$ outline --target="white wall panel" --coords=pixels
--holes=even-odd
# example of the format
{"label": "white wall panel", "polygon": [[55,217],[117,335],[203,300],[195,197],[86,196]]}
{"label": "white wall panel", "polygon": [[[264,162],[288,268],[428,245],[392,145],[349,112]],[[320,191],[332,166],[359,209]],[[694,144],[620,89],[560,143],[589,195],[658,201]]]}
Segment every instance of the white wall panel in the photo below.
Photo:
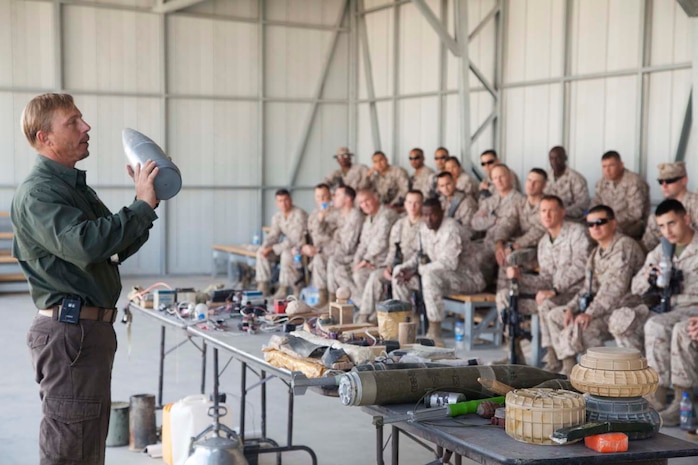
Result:
{"label": "white wall panel", "polygon": [[557,77],[563,75],[564,31],[565,18],[564,13],[564,2],[553,0],[524,0],[520,1],[508,2],[508,26],[505,45],[506,51],[503,78],[505,82],[517,82]]}
{"label": "white wall panel", "polygon": [[445,120],[443,121],[444,127],[444,140],[438,143],[448,149],[451,154],[459,155],[461,150],[460,129],[461,120],[460,101],[459,96],[455,94],[453,95],[448,95],[445,100]]}
{"label": "white wall panel", "polygon": [[170,259],[169,265],[171,274],[204,274],[211,271],[211,245],[215,243],[250,243],[256,227],[260,220],[257,205],[258,192],[242,190],[213,190],[209,189],[195,190],[184,190],[169,202],[170,233],[167,254]]}
{"label": "white wall panel", "polygon": [[572,48],[571,62],[573,74],[585,74],[632,68],[639,65],[639,47],[641,35],[641,18],[642,2],[635,0],[605,0],[589,1],[575,0],[573,10],[572,41]]}
{"label": "white wall panel", "polygon": [[259,66],[257,25],[254,24],[180,16],[170,16],[167,21],[168,35],[168,78],[169,91],[175,93],[199,95],[244,96],[256,96],[258,89],[258,80]]}
{"label": "white wall panel", "polygon": [[653,7],[650,64],[657,65],[687,62],[691,61],[691,50],[692,30],[690,20],[676,0],[654,0]]}
{"label": "white wall panel", "polygon": [[66,5],[64,9],[64,21],[63,36],[65,53],[64,68],[65,87],[74,89],[131,92],[160,92],[160,40],[158,15],[153,14],[107,10],[102,8]]}
{"label": "white wall panel", "polygon": [[49,88],[55,86],[55,77],[56,73],[54,55],[55,45],[54,41],[55,33],[53,14],[54,6],[48,3],[26,2],[3,0],[0,4],[0,87],[9,87],[13,86],[26,88],[39,87]]}
{"label": "white wall panel", "polygon": [[350,36],[346,33],[340,33],[335,49],[334,56],[331,62],[328,74],[323,88],[321,97],[327,99],[348,99],[350,75],[350,60],[349,56],[350,52]]}
{"label": "white wall panel", "polygon": [[105,5],[119,5],[127,7],[142,8],[152,8],[153,4],[153,0],[90,0],[94,3]]}
{"label": "white wall panel", "polygon": [[[372,74],[375,95],[379,97],[393,95],[393,75],[395,71],[393,51],[394,22],[392,8],[371,13],[365,16],[369,46],[369,55],[371,60]],[[364,46],[360,40],[359,51],[359,94],[362,99],[367,98],[364,64]]]}
{"label": "white wall panel", "polygon": [[334,32],[321,30],[299,29],[269,26],[265,29],[266,37],[266,60],[265,64],[266,94],[271,97],[296,97],[311,98],[321,77],[321,72],[325,57],[329,50]]}
{"label": "white wall panel", "polygon": [[400,135],[397,153],[392,154],[393,163],[407,169],[409,173],[413,172],[408,160],[409,152],[412,148],[419,147],[425,151],[425,159],[429,165],[430,156],[439,144],[438,119],[432,116],[438,114],[438,97],[426,97],[415,99],[405,99],[400,101],[399,112],[400,117],[398,130]]}
{"label": "white wall panel", "polygon": [[[0,96],[0,138],[3,142],[4,153],[3,162],[3,168],[0,172],[0,185],[17,185],[26,177],[34,163],[37,151],[30,147],[23,134],[20,122],[22,112],[27,102],[35,95],[31,94],[2,92]],[[8,211],[10,202],[0,204],[0,211]]]}
{"label": "white wall panel", "polygon": [[328,26],[334,26],[339,15],[345,4],[345,0],[265,0],[265,19],[275,21],[282,21],[300,23],[316,24]]}
{"label": "white wall panel", "polygon": [[322,104],[318,106],[315,122],[309,136],[307,147],[299,166],[296,183],[299,185],[312,186],[316,184],[337,167],[337,162],[333,157],[338,147],[345,146],[348,138],[348,114],[346,105]]}
{"label": "white wall panel", "polygon": [[[413,4],[406,4],[400,8],[400,24],[399,89],[401,94],[407,94],[438,91],[439,87],[439,75],[440,39],[418,9]],[[438,16],[439,13],[439,1],[431,0],[426,3]]]}
{"label": "white wall panel", "polygon": [[289,187],[293,157],[296,152],[301,136],[302,125],[311,108],[311,104],[291,103],[266,103],[265,108],[265,125],[264,129],[265,147],[265,160],[264,183],[268,185]]}
{"label": "white wall panel", "polygon": [[[561,143],[562,129],[561,101],[562,97],[560,84],[553,84],[507,89],[504,93],[504,121],[505,131],[501,155],[509,166],[518,174],[520,180],[524,180],[528,171],[535,167],[548,169],[548,153],[550,148]],[[575,166],[576,158],[574,153],[570,153],[570,165]]]}
{"label": "white wall panel", "polygon": [[[358,129],[357,142],[358,146],[355,150],[357,160],[370,166],[372,154],[379,148],[374,146],[371,130],[371,122],[368,104],[360,104],[358,107]],[[392,111],[392,102],[378,102],[376,106],[378,115],[381,147],[390,159],[390,153],[392,141],[393,124]]]}
{"label": "white wall panel", "polygon": [[184,184],[195,186],[237,186],[258,185],[260,181],[257,160],[259,149],[256,137],[249,137],[257,133],[258,128],[257,107],[256,103],[206,100],[173,100],[170,104],[169,154],[181,170]]}
{"label": "white wall panel", "polygon": [[[255,0],[237,0],[233,1],[227,0],[207,0],[188,8],[183,11],[214,15],[220,15],[245,18],[257,18],[258,8],[258,2]],[[153,0],[144,0],[151,2]]]}
{"label": "white wall panel", "polygon": [[638,152],[635,114],[637,107],[636,96],[636,75],[602,80],[579,81],[572,84],[570,143],[568,149],[575,157],[574,167],[585,175],[591,187],[601,177],[600,164],[601,157],[607,150],[615,150],[619,152],[627,168],[637,172],[639,168],[636,158]]}
{"label": "white wall panel", "polygon": [[[661,189],[654,180],[657,179],[657,167],[659,163],[672,162],[675,158],[691,86],[691,70],[686,70],[657,73],[652,74],[649,81],[649,98],[647,156],[647,179],[649,180],[652,200],[656,202],[662,199]],[[696,138],[691,135],[687,155],[689,166],[689,189],[693,189],[696,185],[695,156]]]}

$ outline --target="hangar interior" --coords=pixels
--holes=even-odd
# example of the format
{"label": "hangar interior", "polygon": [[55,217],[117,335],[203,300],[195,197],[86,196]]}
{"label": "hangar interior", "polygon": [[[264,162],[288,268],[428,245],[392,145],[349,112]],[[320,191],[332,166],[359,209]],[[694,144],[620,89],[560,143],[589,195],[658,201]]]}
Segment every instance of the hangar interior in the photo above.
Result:
{"label": "hangar interior", "polygon": [[[121,266],[125,275],[193,274],[210,272],[212,243],[245,243],[269,221],[274,211],[274,190],[289,186],[299,206],[312,209],[312,187],[337,166],[332,156],[339,146],[350,146],[359,162],[369,164],[373,151],[384,150],[391,162],[409,169],[407,154],[412,147],[424,148],[429,163],[434,149],[443,145],[469,165],[486,148],[497,148],[501,158],[520,175],[535,166],[547,168],[547,150],[558,143],[568,149],[570,166],[587,176],[590,189],[600,176],[600,155],[610,149],[618,150],[627,166],[653,181],[657,163],[685,158],[691,170],[695,165],[695,138],[690,137],[694,21],[689,16],[691,2],[670,0],[205,0],[112,0],[98,1],[0,0],[0,133],[5,149],[5,167],[0,174],[0,210],[8,211],[14,189],[31,168],[35,156],[23,137],[18,122],[24,105],[36,93],[59,91],[73,93],[91,129],[91,156],[79,166],[88,171],[88,181],[114,211],[133,197],[121,142],[121,130],[127,126],[147,134],[161,146],[183,172],[183,191],[159,207],[160,218],[146,247]],[[662,197],[657,184],[650,183],[653,203]]]}

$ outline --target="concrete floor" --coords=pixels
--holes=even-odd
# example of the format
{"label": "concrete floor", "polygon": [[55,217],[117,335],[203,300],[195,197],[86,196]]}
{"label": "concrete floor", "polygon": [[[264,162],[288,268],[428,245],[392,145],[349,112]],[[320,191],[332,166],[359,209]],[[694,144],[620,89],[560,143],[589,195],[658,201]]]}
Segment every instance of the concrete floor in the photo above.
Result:
{"label": "concrete floor", "polygon": [[[35,313],[28,294],[0,294],[0,302],[6,318],[0,329],[0,340],[5,351],[0,363],[0,400],[0,463],[4,465],[38,464],[38,425],[40,417],[40,405],[37,387],[33,380],[30,357],[25,344],[26,331]],[[338,399],[309,392],[305,396],[295,396],[295,426],[293,442],[311,447],[317,453],[319,464],[350,465],[375,463],[375,437],[370,416],[355,407],[344,407]],[[154,320],[142,317],[134,319],[130,339],[125,324],[115,323],[119,345],[113,373],[113,401],[128,401],[131,395],[143,393],[157,394],[157,381],[160,325]],[[200,387],[200,352],[187,342],[170,354],[166,361],[164,403],[172,402],[187,395],[199,393]],[[284,445],[285,437],[287,387],[278,380],[268,383],[268,435]],[[106,456],[107,465],[152,465],[164,463],[159,459],[153,459],[142,453],[128,451],[128,447],[109,447]],[[435,459],[433,453],[403,438],[400,442],[401,464],[423,464]],[[239,396],[239,366],[232,362],[221,377],[221,391],[235,398]],[[172,286],[204,288],[213,282],[208,276],[164,278]],[[247,431],[259,430],[259,396],[252,394],[248,399]],[[479,358],[485,363],[505,356],[504,349],[459,352],[463,358]],[[309,456],[302,452],[285,453],[283,463],[289,465],[310,464]],[[162,278],[125,279],[124,290],[134,285],[149,286]],[[241,335],[241,347],[251,351],[258,345],[260,349],[265,337],[259,343],[245,335]],[[182,334],[173,330],[167,330],[167,348],[184,340]],[[677,428],[664,428],[661,432],[696,441],[696,436],[687,435]],[[670,459],[670,465],[686,465],[698,463],[698,458]],[[259,464],[275,463],[275,456],[269,454],[260,456]],[[207,379],[206,393],[212,392],[211,381]],[[390,449],[388,445],[383,456],[389,461]],[[228,361],[221,351],[221,367]],[[119,308],[126,302],[122,297]],[[239,412],[232,412],[235,419]],[[446,340],[452,346],[454,340]],[[211,371],[209,355],[209,379]],[[158,411],[158,427],[161,421]]]}

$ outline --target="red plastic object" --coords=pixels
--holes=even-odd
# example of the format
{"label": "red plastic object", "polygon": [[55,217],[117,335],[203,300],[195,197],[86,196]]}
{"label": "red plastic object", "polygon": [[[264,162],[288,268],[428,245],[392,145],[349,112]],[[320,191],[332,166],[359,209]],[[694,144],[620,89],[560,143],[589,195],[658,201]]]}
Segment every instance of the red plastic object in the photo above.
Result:
{"label": "red plastic object", "polygon": [[285,314],[288,301],[284,300],[275,300],[274,303],[274,309],[275,313],[280,314]]}
{"label": "red plastic object", "polygon": [[584,437],[585,446],[593,450],[600,452],[624,452],[628,450],[628,436],[624,433],[617,432],[613,433],[606,433]]}

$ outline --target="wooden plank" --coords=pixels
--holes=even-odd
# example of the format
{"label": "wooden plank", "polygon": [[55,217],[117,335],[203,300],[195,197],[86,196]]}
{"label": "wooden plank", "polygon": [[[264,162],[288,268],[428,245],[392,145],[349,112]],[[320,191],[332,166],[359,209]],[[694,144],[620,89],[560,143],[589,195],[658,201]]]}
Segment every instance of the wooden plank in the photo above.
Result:
{"label": "wooden plank", "polygon": [[1,256],[0,254],[0,264],[12,264],[17,263],[17,259],[9,255],[2,254]]}
{"label": "wooden plank", "polygon": [[256,251],[250,250],[246,246],[240,245],[229,245],[216,244],[212,245],[212,250],[238,255],[255,258],[256,256]]}
{"label": "wooden plank", "polygon": [[9,212],[4,211],[0,211],[0,217],[9,217]]}
{"label": "wooden plank", "polygon": [[0,232],[0,239],[12,239],[13,237],[13,232]]}
{"label": "wooden plank", "polygon": [[481,293],[477,294],[472,294],[468,295],[464,294],[457,294],[446,296],[445,298],[452,300],[463,302],[471,302],[475,303],[480,302],[495,302],[496,298],[496,294],[486,293]]}
{"label": "wooden plank", "polygon": [[26,281],[26,277],[21,273],[10,273],[8,274],[0,274],[0,282],[21,282]]}

